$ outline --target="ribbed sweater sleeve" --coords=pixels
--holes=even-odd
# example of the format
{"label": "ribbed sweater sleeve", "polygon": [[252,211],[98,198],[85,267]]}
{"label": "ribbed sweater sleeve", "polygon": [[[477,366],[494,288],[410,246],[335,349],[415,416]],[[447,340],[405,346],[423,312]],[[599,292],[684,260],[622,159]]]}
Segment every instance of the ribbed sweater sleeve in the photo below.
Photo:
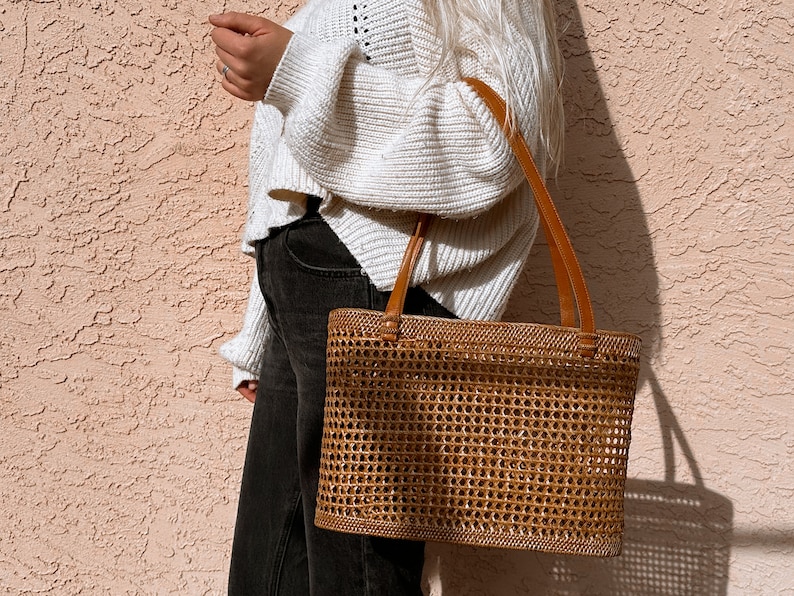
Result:
{"label": "ribbed sweater sleeve", "polygon": [[468,86],[460,81],[425,85],[421,77],[403,76],[392,70],[368,63],[355,42],[347,40],[323,41],[304,33],[295,33],[279,65],[264,101],[278,108],[285,117],[283,135],[295,158],[308,173],[324,187],[349,202],[371,208],[428,212],[451,218],[471,217],[483,213],[501,200],[522,178],[499,126]]}
{"label": "ribbed sweater sleeve", "polygon": [[269,332],[265,302],[259,287],[256,266],[253,266],[253,276],[242,329],[236,336],[221,346],[219,350],[220,355],[233,365],[232,386],[235,390],[244,380],[257,380],[259,376],[264,346]]}

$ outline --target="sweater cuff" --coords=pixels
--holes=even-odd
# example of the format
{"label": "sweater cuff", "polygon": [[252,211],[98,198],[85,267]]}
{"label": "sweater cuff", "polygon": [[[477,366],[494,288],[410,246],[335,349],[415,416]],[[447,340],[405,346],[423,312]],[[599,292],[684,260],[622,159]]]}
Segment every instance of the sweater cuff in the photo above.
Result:
{"label": "sweater cuff", "polygon": [[253,380],[257,380],[257,375],[250,371],[240,368],[233,366],[232,373],[232,387],[235,391],[239,387],[242,382]]}
{"label": "sweater cuff", "polygon": [[258,277],[256,268],[254,268],[248,301],[241,330],[237,335],[220,346],[219,352],[222,357],[233,365],[233,388],[237,388],[241,381],[258,379],[258,372],[261,367],[261,360],[269,330],[266,307],[260,290],[258,286]]}
{"label": "sweater cuff", "polygon": [[357,47],[354,42],[348,40],[335,42],[325,42],[306,34],[296,32],[292,36],[271,81],[263,100],[264,103],[273,105],[286,115],[294,105],[328,80],[329,75],[333,77],[337,69],[347,61],[342,56],[349,54]]}

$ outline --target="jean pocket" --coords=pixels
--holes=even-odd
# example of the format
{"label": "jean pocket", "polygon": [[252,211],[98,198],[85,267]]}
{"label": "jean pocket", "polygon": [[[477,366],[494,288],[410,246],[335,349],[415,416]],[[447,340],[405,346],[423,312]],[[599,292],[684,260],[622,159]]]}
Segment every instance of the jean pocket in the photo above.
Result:
{"label": "jean pocket", "polygon": [[329,226],[321,218],[313,218],[300,221],[288,228],[282,235],[282,240],[286,254],[294,264],[305,271],[319,275],[330,276],[363,276],[361,266]]}

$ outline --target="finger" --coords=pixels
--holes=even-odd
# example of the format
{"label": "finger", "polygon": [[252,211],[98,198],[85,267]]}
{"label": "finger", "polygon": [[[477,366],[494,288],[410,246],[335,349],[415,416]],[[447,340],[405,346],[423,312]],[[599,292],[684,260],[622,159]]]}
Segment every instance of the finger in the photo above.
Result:
{"label": "finger", "polygon": [[229,76],[234,76],[232,69],[226,63],[221,60],[216,60],[216,70],[223,78],[228,80]]}
{"label": "finger", "polygon": [[249,63],[252,52],[256,49],[257,43],[251,36],[244,36],[233,32],[227,29],[215,29],[211,36],[216,45],[215,50],[216,54],[223,62],[228,64],[239,73]]}
{"label": "finger", "polygon": [[223,65],[228,65],[230,69],[239,74],[244,70],[244,64],[241,59],[219,48],[216,48],[216,54],[218,58],[218,63],[222,64],[221,69]]}
{"label": "finger", "polygon": [[263,94],[256,95],[253,87],[249,81],[242,77],[236,74],[232,68],[227,69],[224,75],[224,68],[226,65],[220,61],[216,61],[216,69],[222,77],[221,84],[226,91],[238,98],[248,101],[256,101],[263,98]]}
{"label": "finger", "polygon": [[246,37],[229,29],[223,28],[215,28],[211,34],[211,38],[216,46],[216,53],[223,51],[230,55],[239,56],[242,52],[245,45]]}
{"label": "finger", "polygon": [[239,387],[238,391],[245,399],[252,403],[255,403],[256,396],[255,392],[243,387]]}
{"label": "finger", "polygon": [[234,12],[224,13],[210,16],[210,23],[217,27],[230,30],[239,34],[255,36],[264,34],[272,30],[274,23],[267,19],[249,14]]}
{"label": "finger", "polygon": [[244,381],[237,386],[237,391],[249,401],[253,403],[256,397],[256,390],[258,386],[258,382],[254,380],[247,380],[249,381]]}
{"label": "finger", "polygon": [[[225,79],[229,80],[230,77],[236,77],[234,69],[229,65],[225,62],[221,60],[216,60],[216,69],[221,76]],[[238,83],[240,81],[235,81]]]}
{"label": "finger", "polygon": [[254,93],[245,90],[239,87],[227,78],[231,72],[227,72],[227,77],[223,79],[221,83],[223,88],[232,95],[240,99],[253,102],[262,99],[262,96],[257,97]]}
{"label": "finger", "polygon": [[261,66],[253,60],[248,58],[251,52],[244,52],[240,55],[231,54],[220,48],[216,48],[216,55],[221,63],[229,66],[230,70],[234,72],[236,76],[240,79],[252,80],[257,78],[257,75],[261,75]]}
{"label": "finger", "polygon": [[249,101],[258,101],[264,98],[266,86],[256,81],[252,81],[247,77],[244,71],[242,75],[233,68],[219,59],[215,64],[216,70],[222,77],[221,81],[223,88],[236,97]]}

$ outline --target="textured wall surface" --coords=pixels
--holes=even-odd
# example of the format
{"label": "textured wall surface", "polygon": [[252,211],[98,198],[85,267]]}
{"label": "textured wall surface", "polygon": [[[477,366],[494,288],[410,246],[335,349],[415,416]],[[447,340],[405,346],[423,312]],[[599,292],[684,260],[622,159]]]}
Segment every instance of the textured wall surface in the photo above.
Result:
{"label": "textured wall surface", "polygon": [[[0,535],[0,594],[221,594],[223,590],[250,407],[229,390],[228,370],[215,351],[238,327],[248,286],[247,262],[237,250],[246,196],[246,148],[251,106],[225,96],[218,86],[208,37],[207,12],[241,8],[283,19],[301,0],[202,3],[194,0],[4,0],[0,5]],[[552,186],[592,287],[600,327],[638,331],[645,341],[645,364],[633,429],[625,555],[609,562],[496,551],[432,546],[427,556],[428,593],[449,595],[590,594],[794,594],[794,415],[790,406],[792,387],[794,168],[794,8],[791,1],[564,0],[558,4],[567,63],[567,164]],[[552,320],[555,316],[550,267],[539,245],[508,311],[511,318]]]}

